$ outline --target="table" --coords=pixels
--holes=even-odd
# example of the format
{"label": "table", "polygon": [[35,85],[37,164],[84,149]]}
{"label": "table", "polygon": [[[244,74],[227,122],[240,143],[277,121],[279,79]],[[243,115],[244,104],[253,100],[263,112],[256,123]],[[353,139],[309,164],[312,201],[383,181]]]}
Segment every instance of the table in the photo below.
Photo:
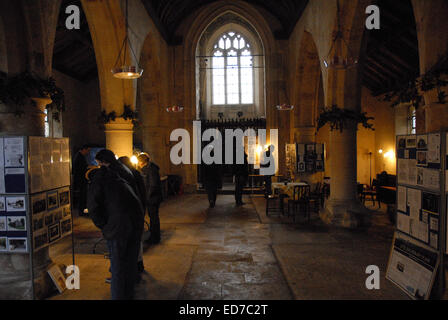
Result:
{"label": "table", "polygon": [[293,196],[294,188],[296,186],[307,186],[308,184],[304,182],[293,182],[291,183],[286,183],[288,184],[282,183],[273,183],[271,184],[272,188],[272,193],[275,193],[275,189],[280,189],[281,191],[281,193],[288,195],[292,200]]}

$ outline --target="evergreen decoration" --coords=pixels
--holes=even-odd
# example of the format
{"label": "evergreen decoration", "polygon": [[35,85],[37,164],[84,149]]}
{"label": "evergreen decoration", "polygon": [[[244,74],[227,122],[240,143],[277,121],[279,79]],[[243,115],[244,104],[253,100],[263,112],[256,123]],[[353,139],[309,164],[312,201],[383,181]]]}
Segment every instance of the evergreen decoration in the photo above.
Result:
{"label": "evergreen decoration", "polygon": [[139,125],[138,113],[132,110],[131,106],[129,105],[124,105],[123,113],[119,116],[115,113],[117,112],[113,111],[107,114],[105,110],[102,110],[102,111],[98,118],[98,122],[102,128],[105,124],[111,123],[109,122],[114,121],[115,121],[117,117],[120,117],[124,119],[125,120],[131,120],[133,124],[135,127]]}
{"label": "evergreen decoration", "polygon": [[369,129],[374,130],[373,125],[368,121],[375,119],[372,117],[368,117],[367,114],[368,113],[339,108],[337,105],[333,105],[331,108],[327,108],[322,111],[319,116],[317,120],[317,131],[323,127],[327,124],[330,124],[331,131],[336,130],[343,132],[344,127],[346,127],[350,122],[358,124],[362,124],[365,128]]}
{"label": "evergreen decoration", "polygon": [[447,93],[441,88],[448,86],[448,80],[446,80],[448,76],[448,54],[439,61],[434,68],[418,78],[413,79],[403,86],[398,88],[393,89],[384,95],[383,100],[385,101],[392,102],[392,108],[402,103],[410,103],[417,109],[421,106],[424,101],[423,98],[423,93],[436,89],[438,94],[438,103],[443,104],[447,104]]}
{"label": "evergreen decoration", "polygon": [[25,72],[12,77],[7,77],[5,73],[0,76],[0,101],[5,104],[16,106],[16,115],[20,115],[27,111],[19,110],[19,107],[24,106],[31,98],[40,97],[49,97],[53,102],[46,107],[48,108],[55,107],[58,112],[62,112],[65,111],[65,102],[64,91],[56,85],[56,82],[54,78],[43,79],[29,72]]}

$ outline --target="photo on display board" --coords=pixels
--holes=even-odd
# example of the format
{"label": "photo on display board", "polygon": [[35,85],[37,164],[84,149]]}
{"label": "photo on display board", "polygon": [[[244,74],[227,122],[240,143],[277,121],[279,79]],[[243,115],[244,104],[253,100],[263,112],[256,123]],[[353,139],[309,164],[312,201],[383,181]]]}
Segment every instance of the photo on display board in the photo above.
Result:
{"label": "photo on display board", "polygon": [[5,212],[6,210],[6,204],[5,199],[4,197],[0,197],[0,212]]}
{"label": "photo on display board", "polygon": [[47,192],[47,206],[48,210],[51,210],[59,207],[58,200],[58,193],[57,191]]}
{"label": "photo on display board", "polygon": [[413,137],[407,137],[406,140],[406,148],[416,148],[416,137],[412,136]]}
{"label": "photo on display board", "polygon": [[7,227],[8,231],[25,231],[27,230],[26,225],[26,217],[24,216],[9,216],[11,217],[7,217]]}
{"label": "photo on display board", "polygon": [[8,242],[6,237],[0,237],[0,252],[3,252],[8,251]]}
{"label": "photo on display board", "polygon": [[64,207],[63,210],[63,216],[64,218],[71,215],[70,207]]}
{"label": "photo on display board", "polygon": [[426,135],[424,136],[418,136],[417,139],[417,149],[427,149],[427,137]]}
{"label": "photo on display board", "polygon": [[64,235],[71,232],[72,231],[71,226],[71,219],[66,219],[68,220],[61,221],[61,234]]}
{"label": "photo on display board", "polygon": [[9,251],[12,252],[27,252],[27,239],[25,238],[8,238],[8,243]]}
{"label": "photo on display board", "polygon": [[21,212],[26,211],[25,204],[25,197],[7,197],[6,200],[6,208],[8,212]]}
{"label": "photo on display board", "polygon": [[53,224],[54,220],[53,213],[47,213],[45,216],[44,220],[45,226],[48,226]]}
{"label": "photo on display board", "polygon": [[402,137],[403,138],[399,138],[398,143],[398,148],[401,149],[405,149],[406,147],[406,138]]}
{"label": "photo on display board", "polygon": [[7,230],[7,222],[6,217],[2,216],[0,216],[0,232],[8,231]]}
{"label": "photo on display board", "polygon": [[38,214],[47,210],[46,197],[45,193],[32,198],[32,209],[33,215]]}
{"label": "photo on display board", "polygon": [[58,265],[53,265],[48,271],[48,273],[53,282],[60,293],[63,293],[66,288],[66,280],[61,270]]}
{"label": "photo on display board", "polygon": [[60,233],[60,227],[59,223],[57,223],[53,225],[48,227],[48,231],[49,241],[50,243],[60,238],[61,234]]}
{"label": "photo on display board", "polygon": [[58,222],[62,219],[63,215],[62,213],[62,209],[59,210],[54,213],[54,222]]}
{"label": "photo on display board", "polygon": [[322,171],[324,169],[323,166],[323,161],[316,161],[316,170],[318,171]]}
{"label": "photo on display board", "polygon": [[420,166],[427,166],[427,152],[425,151],[417,151],[417,165]]}
{"label": "photo on display board", "polygon": [[33,221],[33,231],[36,231],[42,229],[44,226],[44,218],[43,216],[39,218],[34,218]]}
{"label": "photo on display board", "polygon": [[63,190],[59,192],[59,206],[69,205],[68,204],[70,203],[70,199],[69,190]]}

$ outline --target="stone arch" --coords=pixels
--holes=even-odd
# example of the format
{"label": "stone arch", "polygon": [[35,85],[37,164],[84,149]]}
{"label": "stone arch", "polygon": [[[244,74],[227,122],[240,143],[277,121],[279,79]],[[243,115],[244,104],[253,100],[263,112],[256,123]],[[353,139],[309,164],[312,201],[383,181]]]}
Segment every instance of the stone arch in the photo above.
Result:
{"label": "stone arch", "polygon": [[[265,61],[264,48],[262,41],[259,37],[257,32],[249,22],[242,17],[231,12],[225,12],[209,24],[199,40],[196,51],[196,56],[205,58],[198,58],[196,61],[195,72],[198,77],[196,84],[196,92],[199,92],[197,99],[197,105],[202,110],[197,110],[197,118],[217,118],[217,113],[222,112],[225,118],[237,118],[237,112],[242,111],[247,118],[256,118],[265,116],[265,92],[264,79],[265,73],[262,67]],[[253,66],[254,100],[253,104],[249,106],[242,105],[228,106],[213,106],[212,101],[212,90],[211,85],[212,71],[211,58],[213,47],[217,42],[221,36],[228,32],[233,32],[242,36],[250,45],[250,49],[252,56]]]}

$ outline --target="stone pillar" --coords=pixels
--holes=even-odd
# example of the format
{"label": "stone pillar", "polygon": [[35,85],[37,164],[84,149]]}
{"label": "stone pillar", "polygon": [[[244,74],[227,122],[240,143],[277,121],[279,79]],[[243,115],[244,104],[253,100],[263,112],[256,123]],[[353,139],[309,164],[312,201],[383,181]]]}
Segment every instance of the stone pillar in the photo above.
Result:
{"label": "stone pillar", "polygon": [[44,136],[45,132],[45,122],[44,120],[45,116],[44,112],[46,105],[52,102],[47,98],[34,98],[34,102],[21,108],[25,112],[21,115],[15,114],[15,108],[0,103],[0,134],[17,135],[40,136]]}
{"label": "stone pillar", "polygon": [[425,114],[425,122],[426,132],[430,133],[431,132],[448,129],[448,113],[446,112],[447,106],[446,104],[435,103],[431,103],[424,106]]}
{"label": "stone pillar", "polygon": [[109,123],[105,125],[106,143],[106,147],[114,152],[118,157],[125,156],[131,157],[133,154],[133,125],[130,120],[126,120],[122,118],[116,118],[116,120]]}
{"label": "stone pillar", "polygon": [[343,132],[335,130],[330,132],[330,142],[334,155],[331,159],[330,164],[332,174],[330,185],[331,192],[330,197],[320,215],[321,219],[326,223],[347,228],[355,228],[364,226],[369,224],[367,211],[357,197],[357,178],[356,174],[357,170],[356,158],[357,154],[356,150],[357,146],[356,140],[357,134],[356,128],[353,126],[350,128],[344,128]]}

